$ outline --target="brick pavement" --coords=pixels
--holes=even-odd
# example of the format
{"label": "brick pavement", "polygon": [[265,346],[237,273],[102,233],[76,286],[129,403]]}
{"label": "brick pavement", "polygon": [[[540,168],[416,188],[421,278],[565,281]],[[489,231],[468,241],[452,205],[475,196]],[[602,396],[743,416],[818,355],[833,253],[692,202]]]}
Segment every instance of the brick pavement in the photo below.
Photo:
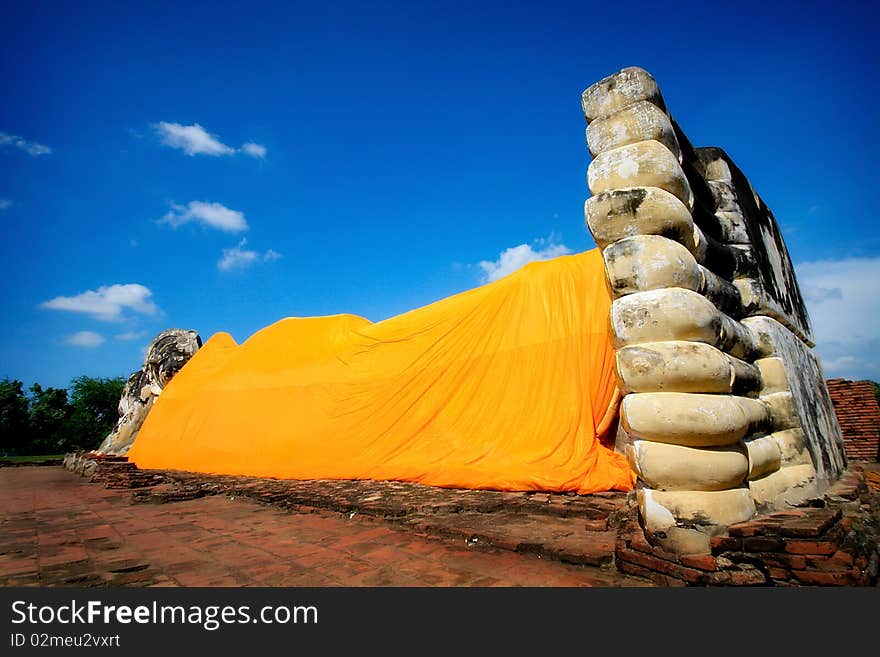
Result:
{"label": "brick pavement", "polygon": [[319,509],[285,510],[236,495],[215,495],[165,504],[133,504],[131,491],[106,489],[59,467],[0,468],[0,586],[433,586],[551,586],[634,587],[651,586],[650,582],[618,572],[612,568],[573,564],[526,553],[481,546],[478,541],[429,536],[417,526],[394,525],[378,518]]}

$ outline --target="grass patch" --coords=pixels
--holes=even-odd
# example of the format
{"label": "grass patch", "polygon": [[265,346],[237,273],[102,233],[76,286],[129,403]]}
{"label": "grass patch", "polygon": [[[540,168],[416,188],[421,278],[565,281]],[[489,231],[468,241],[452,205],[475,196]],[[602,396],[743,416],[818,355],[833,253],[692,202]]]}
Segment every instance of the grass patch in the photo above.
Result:
{"label": "grass patch", "polygon": [[52,455],[34,455],[12,456],[0,457],[0,461],[10,462],[15,464],[28,463],[40,463],[48,461],[63,460],[66,454],[54,454]]}

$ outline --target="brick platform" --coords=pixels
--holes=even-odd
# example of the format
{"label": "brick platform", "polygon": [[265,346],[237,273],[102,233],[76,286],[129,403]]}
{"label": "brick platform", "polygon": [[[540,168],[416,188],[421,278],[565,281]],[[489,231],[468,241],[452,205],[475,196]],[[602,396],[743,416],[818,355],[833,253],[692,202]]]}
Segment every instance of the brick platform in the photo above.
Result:
{"label": "brick platform", "polygon": [[[727,534],[713,538],[711,555],[675,556],[647,543],[630,496],[612,492],[586,496],[444,489],[401,482],[349,481],[298,481],[210,475],[173,471],[141,471],[123,458],[79,459],[67,465],[87,477],[52,468],[32,469],[57,472],[46,492],[60,507],[75,499],[68,526],[56,527],[63,537],[89,521],[94,502],[128,512],[127,523],[116,531],[122,541],[137,544],[145,527],[164,533],[165,516],[174,517],[170,529],[184,538],[170,542],[187,550],[200,545],[199,559],[156,569],[167,557],[148,543],[141,563],[110,569],[94,556],[82,569],[60,552],[61,563],[73,564],[75,573],[28,570],[23,579],[41,584],[93,582],[97,585],[129,581],[147,586],[155,574],[157,584],[193,585],[192,581],[234,585],[291,585],[319,582],[313,585],[415,585],[686,586],[868,586],[877,584],[880,494],[867,486],[862,466],[855,466],[820,500],[812,500],[809,506],[763,516],[728,528]],[[282,569],[291,554],[279,554],[258,542],[247,547],[264,549],[265,568],[279,576],[276,581],[239,569],[234,560],[218,572],[206,563],[225,554],[214,554],[215,542],[199,533],[222,527],[228,545],[251,540],[247,530],[242,538],[228,520],[247,524],[256,513],[275,513],[269,521],[289,532],[287,550],[307,550],[338,542],[335,559],[346,566],[337,571]],[[454,562],[465,555],[476,555],[474,577],[443,575],[447,556]],[[27,528],[34,517],[4,519],[3,530]],[[423,562],[412,551],[424,542],[436,547]],[[1,567],[11,552],[0,555],[0,576],[19,576]],[[409,559],[409,568],[397,571],[393,564]],[[530,579],[533,568],[544,568],[542,578]],[[363,542],[362,554],[344,548]],[[56,499],[56,485],[69,492]],[[317,533],[298,535],[298,526]],[[33,565],[15,557],[19,568]],[[303,540],[303,546],[294,546],[293,537]],[[381,536],[362,533],[381,529]],[[206,576],[193,578],[192,568]],[[376,561],[363,560],[368,551]],[[45,542],[53,542],[47,527]],[[34,493],[41,504],[43,493]]]}
{"label": "brick platform", "polygon": [[[403,524],[358,512],[341,513],[319,508],[280,503],[281,483],[270,480],[240,481],[235,489],[219,489],[220,481],[196,478],[201,486],[214,487],[212,494],[190,491],[195,482],[154,484],[166,476],[155,472],[136,473],[127,463],[109,461],[94,471],[95,483],[59,467],[0,468],[0,586],[555,586],[648,587],[652,583],[620,573],[611,566],[574,565],[525,550],[515,552],[486,545],[477,537],[444,538],[426,534],[414,524]],[[399,489],[385,501],[361,498],[366,506],[400,498]],[[119,490],[124,483],[139,486],[132,490]],[[545,514],[548,520],[564,518]],[[424,497],[418,505],[432,503]]]}

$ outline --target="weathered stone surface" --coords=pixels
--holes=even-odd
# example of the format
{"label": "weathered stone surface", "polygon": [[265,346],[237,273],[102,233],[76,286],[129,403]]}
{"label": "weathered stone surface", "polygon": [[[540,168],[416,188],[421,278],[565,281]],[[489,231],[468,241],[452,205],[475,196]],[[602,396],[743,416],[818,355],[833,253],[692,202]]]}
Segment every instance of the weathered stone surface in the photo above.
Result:
{"label": "weathered stone surface", "polygon": [[633,187],[612,190],[592,196],[585,202],[585,220],[599,248],[603,248],[618,240],[638,235],[659,235],[676,240],[695,255],[699,252],[695,240],[695,227],[689,210],[681,201],[668,191],[655,187]]}
{"label": "weathered stone surface", "polygon": [[678,157],[679,150],[673,127],[666,113],[650,101],[643,100],[628,106],[610,115],[595,120],[589,123],[586,133],[586,139],[590,152],[594,156],[614,148],[648,140],[654,140],[661,143]]}
{"label": "weathered stone surface", "polygon": [[[651,529],[652,525],[647,523],[649,514],[659,518],[653,525],[659,528],[671,517],[678,522],[685,522],[700,525],[728,525],[745,520],[753,516],[757,510],[748,488],[737,488],[721,491],[660,491],[641,488],[637,493],[640,511],[645,519],[647,528]],[[658,509],[666,510],[665,514]]]}
{"label": "weathered stone surface", "polygon": [[743,483],[749,470],[749,460],[744,449],[738,445],[720,448],[695,448],[636,439],[627,449],[627,456],[633,470],[650,488],[660,490],[685,490],[714,491],[737,487]]}
{"label": "weathered stone surface", "polygon": [[770,409],[774,431],[781,431],[800,427],[800,422],[794,405],[793,396],[790,391],[783,391],[766,395],[762,395],[761,399]]}
{"label": "weathered stone surface", "polygon": [[753,480],[759,478],[780,468],[782,455],[779,445],[773,435],[751,438],[744,441],[748,456],[748,479]]}
{"label": "weathered stone surface", "polygon": [[786,466],[758,479],[749,482],[749,488],[756,504],[764,510],[778,508],[783,508],[817,496],[819,495],[815,482],[815,470],[812,464]]}
{"label": "weathered stone surface", "polygon": [[735,211],[716,211],[715,216],[721,229],[721,235],[723,242],[733,244],[750,244],[749,236],[746,225],[745,219],[741,212],[737,210]]}
{"label": "weathered stone surface", "polygon": [[588,170],[588,183],[591,193],[598,194],[620,188],[649,186],[662,188],[674,195],[689,208],[693,207],[694,198],[688,181],[676,157],[666,146],[655,140],[648,140],[604,151],[590,163]]}
{"label": "weathered stone surface", "polygon": [[748,359],[754,351],[754,339],[749,330],[717,309],[715,305],[698,293],[684,288],[667,288],[631,294],[615,300],[611,308],[611,325],[616,348],[647,342],[654,342],[670,340],[687,340],[701,342],[714,346],[740,359]]}
{"label": "weathered stone surface", "polygon": [[585,117],[588,122],[611,114],[640,101],[647,100],[663,109],[664,105],[659,89],[655,80],[647,71],[639,67],[627,67],[616,73],[600,80],[585,90],[582,95],[582,107]]}
{"label": "weathered stone surface", "polygon": [[771,436],[779,448],[781,453],[781,464],[786,465],[794,465],[811,463],[811,457],[806,443],[804,431],[800,428],[796,428],[777,432],[774,432]]}
{"label": "weathered stone surface", "polygon": [[121,455],[127,453],[134,441],[156,398],[165,386],[196,352],[201,346],[201,337],[193,330],[169,329],[158,334],[151,342],[142,368],[131,375],[123,390],[118,406],[119,418],[115,427],[102,443],[96,452],[100,454]]}
{"label": "weathered stone surface", "polygon": [[[748,250],[748,256],[738,264],[737,277],[732,280],[733,285],[738,289],[743,311],[744,317],[759,316],[765,316],[770,317],[783,325],[795,334],[799,336],[799,331],[785,310],[779,303],[769,296],[759,281],[753,277],[755,265],[751,247],[741,247]],[[738,245],[727,245],[732,249]],[[812,342],[806,342],[807,346],[812,346]]]}
{"label": "weathered stone surface", "polygon": [[721,180],[706,179],[706,183],[712,194],[714,202],[714,207],[716,211],[738,211],[739,209],[736,192],[731,183]]}
{"label": "weathered stone surface", "polygon": [[760,401],[739,396],[686,393],[659,392],[655,393],[632,393],[624,397],[621,409],[621,425],[630,437],[693,447],[714,447],[730,445],[750,434],[766,428],[770,421],[768,408]]}
{"label": "weathered stone surface", "polygon": [[765,395],[789,390],[788,379],[785,369],[784,361],[778,357],[759,358],[753,363],[760,370],[761,386],[761,393]]}
{"label": "weathered stone surface", "polygon": [[749,277],[756,282],[758,289],[755,296],[757,302],[769,301],[765,312],[759,307],[754,314],[776,315],[803,340],[809,345],[813,346],[812,328],[789,254],[774,215],[753,188],[746,177],[722,149],[715,147],[695,149],[695,154],[703,170],[705,180],[721,180],[729,183],[735,191],[742,223],[747,235],[747,241],[752,247],[754,267]]}
{"label": "weathered stone surface", "polygon": [[603,257],[610,286],[613,294],[619,296],[641,291],[673,287],[690,289],[704,295],[723,312],[741,314],[741,306],[738,290],[729,282],[722,279],[698,263],[690,251],[678,242],[659,235],[639,235],[624,238],[606,247],[603,251]]}
{"label": "weathered stone surface", "polygon": [[[607,77],[583,93],[588,145],[594,158],[587,175],[593,197],[584,205],[587,222],[602,251],[610,290],[614,298],[610,317],[620,389],[624,393],[616,448],[626,453],[642,484],[655,488],[704,490],[723,484],[750,496],[740,477],[721,477],[707,463],[721,463],[717,454],[705,450],[738,443],[746,460],[745,472],[763,505],[796,499],[785,494],[795,488],[800,496],[806,490],[791,468],[804,469],[814,459],[819,481],[832,480],[845,465],[839,433],[817,361],[810,351],[811,329],[789,256],[773,215],[740,170],[720,148],[695,148],[664,106],[655,80],[638,68]],[[648,504],[652,524],[672,526],[668,509],[654,501]],[[724,574],[748,580],[754,572]],[[692,451],[673,457],[674,449]],[[646,189],[655,189],[648,203]]]}
{"label": "weathered stone surface", "polygon": [[704,285],[704,274],[691,253],[679,243],[661,236],[651,235],[640,235],[622,239],[606,247],[603,251],[605,266],[612,292],[616,297],[635,292],[670,287],[679,287],[701,292]]}
{"label": "weathered stone surface", "polygon": [[729,393],[740,394],[755,391],[760,385],[759,371],[751,364],[733,357],[708,344],[697,342],[672,340],[672,341],[644,343],[621,348],[616,353],[616,368],[623,392],[674,392]]}
{"label": "weathered stone surface", "polygon": [[674,552],[683,565],[704,570],[715,570],[714,558],[708,561],[698,558],[707,556],[711,554],[710,537],[709,533],[688,527],[676,527],[670,527],[652,538],[666,551]]}
{"label": "weathered stone surface", "polygon": [[756,345],[762,357],[777,356],[783,360],[796,414],[815,468],[819,487],[822,491],[831,482],[837,479],[846,467],[846,458],[840,429],[818,359],[806,344],[780,323],[768,317],[751,317],[742,321],[753,334]]}

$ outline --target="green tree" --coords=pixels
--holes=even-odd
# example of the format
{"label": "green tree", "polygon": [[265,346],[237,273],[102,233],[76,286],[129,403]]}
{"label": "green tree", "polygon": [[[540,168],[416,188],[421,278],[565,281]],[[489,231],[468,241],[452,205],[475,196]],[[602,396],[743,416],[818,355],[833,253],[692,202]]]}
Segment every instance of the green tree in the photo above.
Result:
{"label": "green tree", "polygon": [[14,455],[26,450],[31,436],[28,409],[28,401],[24,393],[22,381],[5,378],[0,383],[0,453]]}
{"label": "green tree", "polygon": [[31,394],[29,411],[30,431],[30,450],[32,454],[64,452],[68,448],[67,441],[67,424],[73,408],[68,404],[68,393],[66,389],[47,388],[43,389],[40,384],[34,383],[29,390]]}
{"label": "green tree", "polygon": [[118,418],[118,404],[126,380],[122,377],[110,378],[97,378],[81,376],[74,379],[70,387],[70,399],[71,413],[67,423],[66,440],[68,449],[78,449],[89,450],[96,449],[104,438],[114,427]]}

